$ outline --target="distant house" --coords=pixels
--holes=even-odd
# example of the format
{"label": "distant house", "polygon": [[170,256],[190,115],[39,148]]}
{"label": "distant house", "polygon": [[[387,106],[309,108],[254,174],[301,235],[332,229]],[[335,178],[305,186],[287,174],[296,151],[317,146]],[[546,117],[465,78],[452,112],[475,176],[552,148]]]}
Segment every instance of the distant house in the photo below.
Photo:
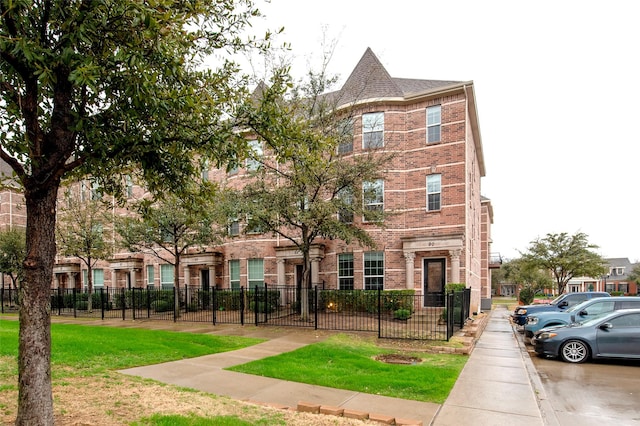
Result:
{"label": "distant house", "polygon": [[[490,267],[497,267],[490,257],[491,231],[493,212],[490,200],[482,196],[481,180],[486,171],[473,81],[444,81],[392,77],[371,50],[367,49],[340,90],[331,95],[353,109],[353,142],[340,147],[339,154],[347,156],[378,149],[392,149],[400,151],[384,178],[370,183],[374,198],[367,200],[373,207],[393,211],[394,215],[384,222],[385,227],[353,218],[375,238],[378,247],[370,249],[336,240],[318,240],[311,250],[313,283],[332,289],[409,289],[420,295],[444,295],[446,283],[464,282],[471,290],[471,312],[480,311],[482,302],[491,298]],[[201,288],[245,288],[262,283],[296,288],[302,282],[302,256],[293,246],[270,234],[240,232],[247,224],[240,219],[229,226],[231,237],[220,246],[184,258],[179,279],[181,284]],[[101,263],[93,272],[99,276],[94,282],[96,286],[173,287],[173,269],[146,254],[121,252],[112,260]],[[68,259],[60,259],[56,275],[56,286],[81,286],[82,266]],[[248,162],[245,167],[229,171],[217,169],[203,170],[203,179],[240,186],[252,165]],[[252,141],[256,150],[261,149],[260,140]]]}
{"label": "distant house", "polygon": [[602,290],[609,292],[620,292],[626,295],[633,295],[638,294],[638,283],[633,281],[628,280],[628,276],[637,264],[632,264],[628,258],[609,258],[611,259],[606,259],[609,264],[609,272],[602,279]]}

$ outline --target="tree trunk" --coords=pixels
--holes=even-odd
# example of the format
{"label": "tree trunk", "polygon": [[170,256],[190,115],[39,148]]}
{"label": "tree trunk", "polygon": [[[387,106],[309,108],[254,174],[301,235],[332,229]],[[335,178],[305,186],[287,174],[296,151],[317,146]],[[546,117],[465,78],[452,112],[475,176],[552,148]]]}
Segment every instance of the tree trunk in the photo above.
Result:
{"label": "tree trunk", "polygon": [[51,374],[50,291],[56,250],[55,243],[55,214],[58,185],[50,185],[51,187],[37,191],[25,189],[25,202],[27,210],[26,249],[26,257],[24,261],[24,279],[20,287],[20,306],[19,317],[20,323],[18,364],[19,372],[19,384],[18,411],[16,425],[54,425]]}
{"label": "tree trunk", "polygon": [[303,275],[301,293],[301,320],[306,321],[310,320],[309,294],[311,287],[311,263],[309,258],[309,254],[307,251],[303,251]]}

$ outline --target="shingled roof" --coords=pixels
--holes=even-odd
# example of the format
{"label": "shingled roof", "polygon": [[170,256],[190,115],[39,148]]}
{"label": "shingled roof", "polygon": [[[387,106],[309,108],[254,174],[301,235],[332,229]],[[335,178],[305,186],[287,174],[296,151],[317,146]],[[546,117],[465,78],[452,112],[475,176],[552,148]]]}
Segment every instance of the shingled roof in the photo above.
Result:
{"label": "shingled roof", "polygon": [[426,92],[431,90],[461,83],[457,81],[430,80],[399,78],[392,77],[369,47],[364,54],[340,90],[331,94],[339,99],[341,104],[376,98],[396,98],[403,99],[422,92]]}

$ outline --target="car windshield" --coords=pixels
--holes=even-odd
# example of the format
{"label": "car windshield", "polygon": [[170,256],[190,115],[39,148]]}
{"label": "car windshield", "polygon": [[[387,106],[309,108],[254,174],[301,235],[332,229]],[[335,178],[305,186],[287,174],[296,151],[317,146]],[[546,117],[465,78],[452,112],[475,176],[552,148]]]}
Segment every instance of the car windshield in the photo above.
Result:
{"label": "car windshield", "polygon": [[564,311],[567,312],[579,312],[585,306],[587,305],[592,301],[588,300],[587,300],[571,307]]}
{"label": "car windshield", "polygon": [[604,312],[594,316],[577,323],[581,326],[592,326],[599,322],[602,318],[603,317],[612,313],[613,312]]}
{"label": "car windshield", "polygon": [[564,295],[561,295],[557,297],[552,301],[549,303],[552,305],[556,305],[558,304],[560,299],[564,297],[566,295],[562,294]]}

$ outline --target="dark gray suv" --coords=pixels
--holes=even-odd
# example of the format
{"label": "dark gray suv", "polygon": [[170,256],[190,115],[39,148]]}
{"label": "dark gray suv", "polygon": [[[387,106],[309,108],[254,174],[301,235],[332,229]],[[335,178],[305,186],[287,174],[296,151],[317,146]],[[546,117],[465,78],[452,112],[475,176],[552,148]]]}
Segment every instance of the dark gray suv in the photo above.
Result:
{"label": "dark gray suv", "polygon": [[574,293],[566,293],[559,296],[548,304],[539,304],[519,306],[517,307],[511,317],[515,323],[521,326],[526,325],[528,314],[549,311],[563,311],[570,307],[590,299],[600,297],[610,297],[610,294],[606,292],[578,292]]}

